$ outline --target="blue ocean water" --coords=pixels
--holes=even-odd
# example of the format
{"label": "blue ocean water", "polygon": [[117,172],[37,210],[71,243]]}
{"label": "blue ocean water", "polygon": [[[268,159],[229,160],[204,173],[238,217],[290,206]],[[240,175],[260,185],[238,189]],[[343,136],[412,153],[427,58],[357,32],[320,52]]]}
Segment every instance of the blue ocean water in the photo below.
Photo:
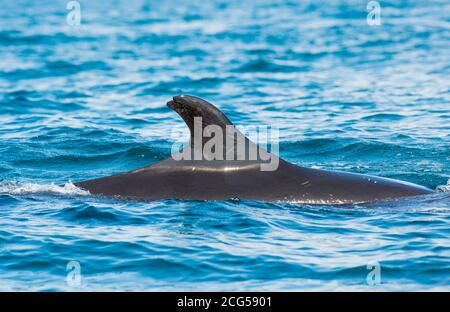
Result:
{"label": "blue ocean water", "polygon": [[[450,290],[450,118],[450,3],[446,1],[381,1],[381,26],[367,25],[367,1],[238,1],[232,0],[190,1],[81,1],[81,26],[67,25],[67,1],[0,1],[0,290],[78,291],[87,290]],[[378,204],[339,206],[313,206],[290,203],[269,203],[239,200],[205,202],[172,200],[144,203],[94,197],[73,186],[72,182],[109,175],[145,166],[168,157],[173,143],[172,129],[188,131],[181,119],[164,105],[172,96],[183,93],[197,95],[215,103],[238,125],[271,125],[280,128],[280,156],[302,166],[372,174],[404,180],[442,191],[433,195]],[[74,279],[72,260],[79,265],[81,280]]]}

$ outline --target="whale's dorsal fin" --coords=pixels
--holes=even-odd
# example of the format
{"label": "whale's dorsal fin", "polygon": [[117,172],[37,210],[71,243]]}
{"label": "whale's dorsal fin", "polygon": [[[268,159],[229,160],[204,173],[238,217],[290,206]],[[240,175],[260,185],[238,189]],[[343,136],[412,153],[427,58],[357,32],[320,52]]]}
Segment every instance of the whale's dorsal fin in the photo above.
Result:
{"label": "whale's dorsal fin", "polygon": [[[176,96],[166,104],[181,116],[190,130],[190,144],[184,147],[183,151],[179,154],[191,155],[191,159],[195,159],[195,153],[201,153],[202,157],[206,159],[237,160],[249,160],[260,161],[261,154],[268,155],[269,153],[258,146],[237,129],[229,119],[216,107],[212,104],[204,100],[197,97],[186,95],[181,96]],[[219,144],[215,145],[211,150],[207,148],[208,141],[214,137]],[[221,140],[216,137],[218,130],[221,130]],[[197,144],[199,138],[201,143]],[[215,148],[220,145],[218,149]]]}
{"label": "whale's dorsal fin", "polygon": [[[247,146],[252,143],[240,131],[236,129],[231,121],[216,107],[212,104],[195,96],[183,95],[173,97],[173,100],[168,102],[167,106],[179,114],[184,120],[190,131],[190,143],[184,148],[182,153],[191,155],[191,159],[195,159],[194,154],[198,155],[199,151],[206,158],[216,158],[220,154],[222,159],[227,159],[227,143],[231,142],[232,146],[228,146],[229,150],[234,147],[234,157],[238,158],[238,152],[237,145],[239,140]],[[204,137],[207,132],[212,136],[214,135],[208,131],[213,129],[221,132],[222,140],[218,139],[220,141],[222,152],[213,153],[204,148],[208,138]],[[241,159],[246,156],[240,155]],[[231,129],[234,133],[230,134]],[[201,144],[197,143],[201,140]]]}
{"label": "whale's dorsal fin", "polygon": [[183,119],[190,130],[192,139],[194,135],[194,119],[201,117],[202,127],[203,131],[208,125],[215,125],[224,129],[228,126],[233,126],[232,122],[222,112],[209,102],[197,97],[186,95],[182,95],[173,97],[173,100],[168,102],[167,106],[177,112]]}

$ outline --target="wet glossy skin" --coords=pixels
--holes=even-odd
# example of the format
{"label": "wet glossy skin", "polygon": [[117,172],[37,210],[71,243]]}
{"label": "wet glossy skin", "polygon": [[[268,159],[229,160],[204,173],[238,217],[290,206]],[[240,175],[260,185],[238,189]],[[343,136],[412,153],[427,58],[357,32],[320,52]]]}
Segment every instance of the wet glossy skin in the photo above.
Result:
{"label": "wet glossy skin", "polygon": [[[396,180],[351,173],[328,171],[300,167],[280,159],[278,169],[274,171],[260,171],[261,162],[248,160],[240,161],[209,161],[203,160],[179,161],[169,158],[150,166],[118,175],[76,183],[77,186],[90,191],[93,195],[116,196],[141,200],[180,199],[215,200],[223,200],[235,198],[269,201],[289,201],[314,204],[336,204],[370,202],[408,196],[414,196],[432,193],[433,191],[424,187]],[[190,123],[194,115],[205,116],[208,124],[216,124],[222,127],[231,123],[221,112],[210,103],[194,97],[185,96],[176,98],[167,105],[180,114],[191,129]]]}
{"label": "wet glossy skin", "polygon": [[292,201],[305,203],[330,204],[368,202],[406,196],[411,196],[431,193],[432,191],[423,187],[389,179],[364,175],[304,168],[282,161],[276,171],[260,171],[259,163],[245,162],[239,163],[231,161],[227,165],[210,162],[206,165],[198,161],[175,161],[170,159],[139,170],[99,179],[75,184],[88,190],[93,194],[108,196],[121,196],[130,198],[147,200],[170,199],[224,200],[234,198],[249,199],[267,201]]}

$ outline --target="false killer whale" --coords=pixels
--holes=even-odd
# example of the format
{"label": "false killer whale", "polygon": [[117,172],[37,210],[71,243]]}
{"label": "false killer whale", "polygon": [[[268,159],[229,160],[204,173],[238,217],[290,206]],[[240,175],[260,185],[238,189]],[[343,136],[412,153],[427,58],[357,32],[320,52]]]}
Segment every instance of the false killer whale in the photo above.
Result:
{"label": "false killer whale", "polygon": [[[370,202],[432,193],[433,191],[425,187],[397,180],[360,174],[314,169],[298,166],[284,160],[254,143],[238,130],[222,112],[209,102],[194,96],[183,95],[174,97],[167,105],[179,114],[190,129],[191,136],[190,142],[183,150],[172,153],[171,157],[146,167],[111,176],[75,183],[76,186],[89,191],[92,195],[111,196],[139,200],[186,199],[197,200],[225,200],[234,198],[278,202],[294,202],[312,204],[346,204]],[[197,137],[210,137],[221,130],[225,132],[217,141],[224,143],[225,148],[211,147],[206,149],[208,142],[198,142]],[[242,143],[245,148],[238,149],[238,142]]]}

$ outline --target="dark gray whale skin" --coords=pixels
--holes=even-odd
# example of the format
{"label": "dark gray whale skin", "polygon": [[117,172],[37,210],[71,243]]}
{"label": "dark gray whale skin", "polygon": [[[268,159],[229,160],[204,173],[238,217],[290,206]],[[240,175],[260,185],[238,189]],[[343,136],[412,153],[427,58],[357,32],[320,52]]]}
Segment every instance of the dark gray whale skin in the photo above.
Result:
{"label": "dark gray whale skin", "polygon": [[[146,201],[168,199],[213,200],[225,200],[234,198],[276,202],[294,202],[312,204],[346,204],[371,202],[434,193],[430,189],[410,183],[384,178],[360,174],[312,169],[298,166],[279,158],[278,168],[273,171],[260,171],[261,160],[231,160],[176,160],[170,158],[140,169],[107,177],[75,183],[77,187],[87,190],[94,195],[117,197]],[[193,135],[193,117],[203,117],[203,127],[212,124],[222,127],[232,124],[224,114],[210,103],[193,96],[176,96],[167,105],[179,113],[191,130],[191,143]],[[246,138],[246,144],[255,144]],[[264,152],[269,153],[260,147],[256,147]]]}

